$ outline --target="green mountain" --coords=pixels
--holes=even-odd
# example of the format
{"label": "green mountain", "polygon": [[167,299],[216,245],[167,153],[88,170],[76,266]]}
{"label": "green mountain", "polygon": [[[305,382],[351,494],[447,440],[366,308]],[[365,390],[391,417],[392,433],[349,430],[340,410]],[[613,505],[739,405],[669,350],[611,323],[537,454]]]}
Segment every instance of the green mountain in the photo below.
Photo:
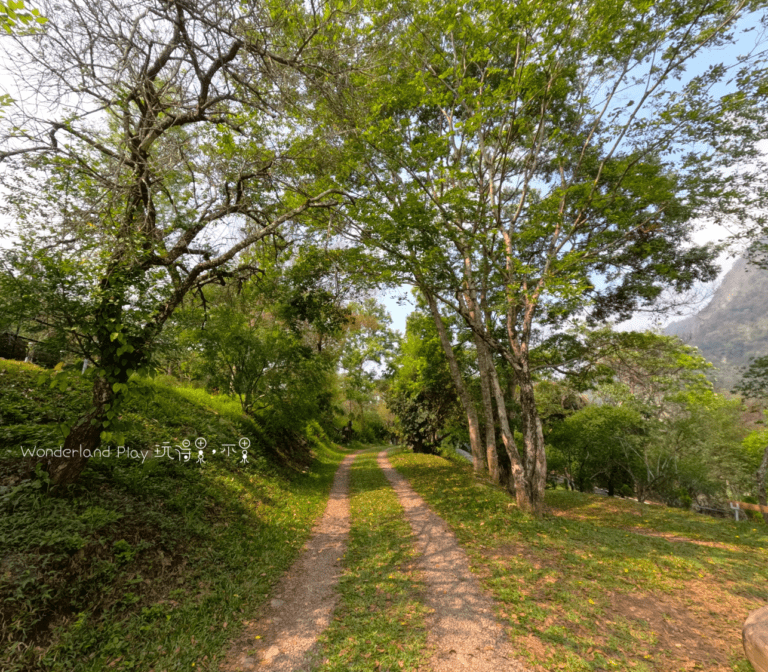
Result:
{"label": "green mountain", "polygon": [[708,305],[697,314],[672,323],[663,330],[665,334],[678,336],[684,341],[699,348],[704,356],[715,365],[716,370],[711,377],[718,389],[730,389],[741,377],[741,369],[746,366],[751,358],[768,354],[768,272],[758,268],[741,258],[733,266],[717,289]]}

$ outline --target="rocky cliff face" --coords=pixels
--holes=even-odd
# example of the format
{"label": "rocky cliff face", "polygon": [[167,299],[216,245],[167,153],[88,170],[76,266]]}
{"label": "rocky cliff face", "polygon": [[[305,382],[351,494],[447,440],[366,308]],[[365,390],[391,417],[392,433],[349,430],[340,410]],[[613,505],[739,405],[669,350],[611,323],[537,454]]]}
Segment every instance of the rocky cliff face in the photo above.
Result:
{"label": "rocky cliff face", "polygon": [[745,259],[739,259],[725,277],[708,305],[696,315],[672,323],[664,329],[665,334],[678,336],[687,343],[698,347],[702,354],[718,368],[711,377],[719,389],[730,389],[740,378],[740,368],[747,365],[750,358],[768,354],[768,272],[751,265]]}

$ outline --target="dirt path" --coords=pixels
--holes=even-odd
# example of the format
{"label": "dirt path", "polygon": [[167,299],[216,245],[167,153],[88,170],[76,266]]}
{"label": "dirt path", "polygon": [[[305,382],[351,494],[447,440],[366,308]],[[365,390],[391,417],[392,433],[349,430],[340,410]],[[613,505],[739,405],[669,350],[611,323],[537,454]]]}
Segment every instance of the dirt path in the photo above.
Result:
{"label": "dirt path", "polygon": [[342,557],[345,552],[350,525],[349,506],[349,470],[355,455],[349,455],[342,462],[335,476],[326,510],[307,543],[304,552],[275,588],[272,598],[257,621],[248,623],[242,635],[233,645],[226,661],[220,668],[229,672],[255,670],[274,672],[288,672],[309,670],[312,666],[314,655],[313,647],[319,635],[328,627],[338,596],[335,589],[342,571]]}
{"label": "dirt path", "polygon": [[442,519],[431,511],[422,499],[391,466],[386,456],[386,450],[378,455],[378,462],[398,496],[417,540],[416,548],[421,557],[421,567],[428,590],[427,605],[433,612],[427,622],[428,644],[434,652],[428,665],[433,672],[456,672],[470,669],[474,672],[495,672],[500,671],[525,672],[526,668],[514,659],[512,650],[494,616],[492,602],[484,593],[477,579],[471,574],[467,557]]}

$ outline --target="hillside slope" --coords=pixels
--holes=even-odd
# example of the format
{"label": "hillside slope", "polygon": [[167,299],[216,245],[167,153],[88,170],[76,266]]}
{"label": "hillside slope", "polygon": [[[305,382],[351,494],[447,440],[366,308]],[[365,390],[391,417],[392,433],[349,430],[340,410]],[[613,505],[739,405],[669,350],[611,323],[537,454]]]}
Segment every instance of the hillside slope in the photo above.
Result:
{"label": "hillside slope", "polygon": [[746,366],[751,358],[768,354],[768,272],[751,265],[743,258],[737,261],[717,289],[710,303],[696,315],[672,323],[665,328],[664,334],[678,336],[684,341],[699,348],[706,359],[713,363],[717,369],[712,376],[714,382],[720,389],[730,389],[741,377],[740,368]]}
{"label": "hillside slope", "polygon": [[[71,420],[88,401],[88,385],[78,373],[68,373],[63,390],[36,384],[38,378],[52,375],[32,365],[0,359],[0,670],[11,672],[34,670],[77,672],[88,670],[213,669],[223,647],[242,627],[243,613],[254,613],[272,586],[293,562],[325,504],[335,470],[344,454],[326,440],[319,426],[309,426],[302,433],[315,458],[290,468],[254,445],[244,465],[240,453],[227,457],[220,447],[254,435],[258,428],[240,414],[238,405],[223,397],[212,397],[199,390],[169,387],[150,381],[138,381],[122,415],[130,421],[125,444],[138,455],[120,454],[113,445],[110,455],[91,459],[77,483],[60,492],[50,491],[45,473],[30,474],[30,458],[22,458],[21,447],[46,449],[60,443],[59,424]],[[154,446],[206,437],[205,463],[178,460],[175,450],[156,458]]]}

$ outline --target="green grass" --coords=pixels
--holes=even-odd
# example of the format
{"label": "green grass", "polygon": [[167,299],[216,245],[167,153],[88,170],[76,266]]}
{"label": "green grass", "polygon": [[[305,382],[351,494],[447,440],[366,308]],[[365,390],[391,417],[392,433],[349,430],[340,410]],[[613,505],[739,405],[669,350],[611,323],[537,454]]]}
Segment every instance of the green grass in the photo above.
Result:
{"label": "green grass", "polygon": [[768,599],[768,528],[759,522],[719,520],[675,509],[560,490],[547,492],[548,514],[541,521],[520,513],[507,493],[474,478],[469,468],[437,457],[399,453],[390,460],[453,530],[471,557],[473,568],[497,600],[499,617],[506,623],[513,645],[535,670],[596,670],[625,669],[667,672],[686,669],[749,670],[741,651],[740,626],[749,611],[764,605]]}
{"label": "green grass", "polygon": [[[54,446],[61,442],[60,426],[88,406],[88,384],[79,376],[64,371],[57,387],[37,386],[38,367],[0,360],[0,668],[4,671],[215,670],[226,646],[295,559],[326,502],[332,478],[344,452],[332,446],[315,425],[303,432],[316,457],[310,465],[281,466],[264,446],[255,442],[247,465],[211,456],[205,466],[161,460],[92,459],[75,487],[50,493],[43,473],[31,478],[19,458],[18,445]],[[584,671],[618,669],[661,672],[696,669],[748,671],[740,645],[740,627],[747,613],[768,601],[768,528],[759,521],[718,520],[674,509],[557,490],[547,492],[548,514],[541,521],[520,513],[507,493],[474,478],[469,467],[432,456],[397,454],[390,460],[452,528],[470,556],[474,571],[495,598],[515,649],[532,669]],[[352,527],[337,613],[322,642],[321,670],[417,669],[424,661],[424,614],[410,528],[372,453],[366,453],[352,467]],[[211,447],[259,432],[228,397],[138,380],[123,409],[127,446],[151,451],[156,444],[206,436]]]}
{"label": "green grass", "polygon": [[208,440],[208,462],[204,466],[161,459],[136,460],[111,458],[91,459],[78,482],[62,492],[50,493],[43,474],[28,478],[14,441],[32,441],[42,447],[59,442],[58,425],[87,405],[87,385],[74,374],[63,391],[35,386],[38,368],[0,360],[0,512],[0,668],[4,671],[167,670],[216,669],[218,659],[245,619],[262,603],[272,586],[296,558],[326,502],[333,476],[344,453],[325,440],[319,427],[308,427],[305,434],[316,455],[309,468],[288,469],[251,450],[247,466],[210,454],[211,447],[249,435],[247,419],[239,418],[225,400],[140,380],[123,413],[130,416],[127,445],[152,449],[155,443],[205,436]]}
{"label": "green grass", "polygon": [[425,608],[420,599],[424,589],[414,568],[415,558],[412,534],[397,498],[376,462],[377,449],[358,456],[351,469],[351,529],[348,551],[345,557],[345,571],[340,583],[340,602],[331,625],[321,638],[323,663],[319,669],[323,672],[335,672],[385,670],[417,670],[424,661],[426,634],[424,627]]}
{"label": "green grass", "polygon": [[[164,442],[179,443],[185,439],[192,441],[198,437],[205,437],[211,446],[224,443],[236,443],[240,436],[249,436],[253,443],[248,458],[259,459],[266,452],[260,442],[260,430],[252,420],[242,414],[238,402],[224,395],[212,396],[201,390],[159,384],[150,379],[134,377],[120,414],[120,430],[124,435],[124,445],[139,451],[153,450]],[[91,382],[77,371],[68,370],[57,372],[42,369],[34,365],[0,359],[0,450],[19,454],[21,447],[55,448],[63,442],[62,424],[70,422],[89,408]]]}

